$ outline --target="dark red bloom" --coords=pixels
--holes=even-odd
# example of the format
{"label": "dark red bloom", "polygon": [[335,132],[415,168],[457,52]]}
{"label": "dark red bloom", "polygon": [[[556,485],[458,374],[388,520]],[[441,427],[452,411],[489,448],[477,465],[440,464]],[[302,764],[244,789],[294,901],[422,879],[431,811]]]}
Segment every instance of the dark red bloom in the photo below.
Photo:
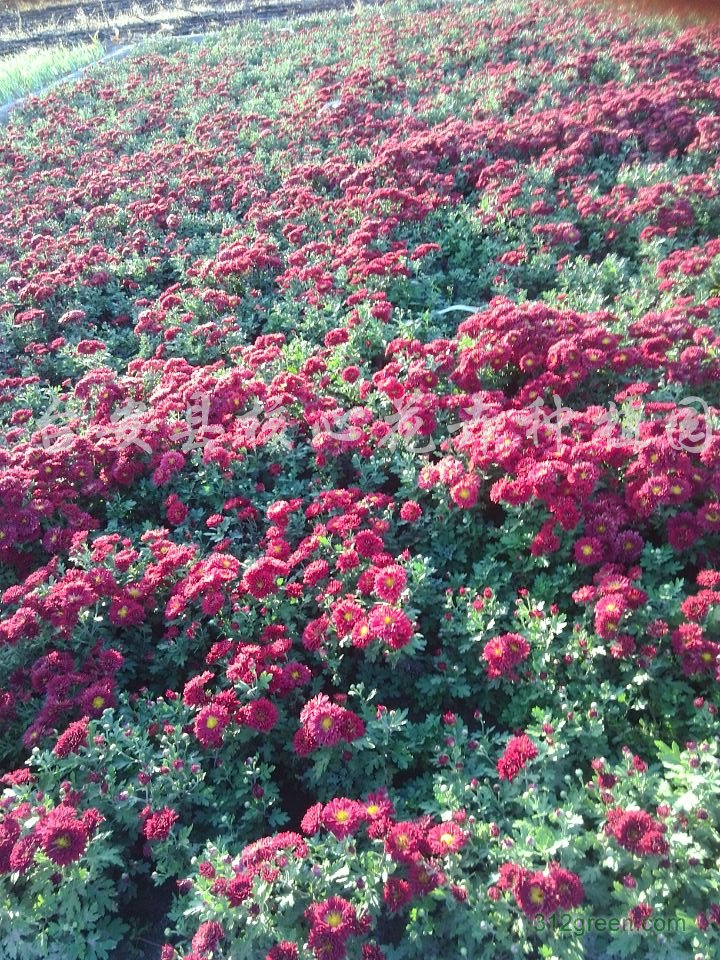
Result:
{"label": "dark red bloom", "polygon": [[39,846],[54,863],[63,866],[80,859],[85,851],[92,829],[88,822],[78,816],[76,810],[72,807],[61,805],[51,810],[46,816],[41,819],[35,828],[35,836]]}
{"label": "dark red bloom", "polygon": [[149,814],[145,819],[143,826],[143,834],[148,840],[153,841],[163,840],[167,839],[173,826],[179,819],[179,814],[171,808],[166,806],[162,810]]}
{"label": "dark red bloom", "polygon": [[537,755],[537,749],[529,737],[524,735],[512,737],[507,745],[503,755],[498,761],[497,768],[501,780],[512,781],[530,760],[534,759]]}

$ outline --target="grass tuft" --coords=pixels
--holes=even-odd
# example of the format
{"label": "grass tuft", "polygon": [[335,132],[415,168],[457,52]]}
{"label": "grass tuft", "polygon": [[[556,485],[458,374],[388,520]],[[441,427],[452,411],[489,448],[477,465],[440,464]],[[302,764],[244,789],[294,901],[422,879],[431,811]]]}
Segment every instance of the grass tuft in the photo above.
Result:
{"label": "grass tuft", "polygon": [[60,45],[49,47],[39,47],[27,50],[22,53],[0,58],[0,104],[6,104],[26,95],[40,91],[46,85],[100,58],[104,51],[103,47],[98,41],[85,44],[73,46]]}

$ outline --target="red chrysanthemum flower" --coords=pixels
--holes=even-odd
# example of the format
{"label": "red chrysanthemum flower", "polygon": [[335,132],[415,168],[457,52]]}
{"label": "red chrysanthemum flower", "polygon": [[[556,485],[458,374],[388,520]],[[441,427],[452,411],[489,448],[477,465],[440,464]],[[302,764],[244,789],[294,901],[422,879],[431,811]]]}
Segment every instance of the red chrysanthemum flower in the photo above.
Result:
{"label": "red chrysanthemum flower", "polygon": [[580,564],[585,566],[598,564],[603,560],[604,554],[603,546],[600,540],[595,537],[584,537],[575,542],[574,549],[574,556],[576,561]]}
{"label": "red chrysanthemum flower", "polygon": [[10,852],[9,859],[9,867],[11,871],[22,873],[28,870],[32,864],[34,860],[35,853],[38,848],[38,838],[33,832],[21,838],[15,843]]}
{"label": "red chrysanthemum flower", "polygon": [[314,750],[318,748],[318,744],[310,736],[304,728],[299,728],[293,736],[293,748],[298,757],[304,757],[308,755]]}
{"label": "red chrysanthemum flower", "polygon": [[267,698],[261,697],[245,706],[239,711],[238,716],[239,720],[246,725],[262,732],[269,732],[277,724],[279,713],[277,706]]}
{"label": "red chrysanthemum flower", "polygon": [[488,677],[492,679],[502,677],[514,680],[518,678],[514,668],[528,658],[531,649],[524,637],[515,633],[510,633],[495,637],[485,645],[482,658],[486,661]]}
{"label": "red chrysanthemum flower", "polygon": [[281,679],[279,688],[283,694],[306,684],[312,679],[312,672],[305,665],[295,661],[291,661],[282,665],[281,670]]}
{"label": "red chrysanthemum flower", "polygon": [[290,941],[284,940],[272,947],[266,955],[265,960],[298,960],[299,953],[297,944]]}
{"label": "red chrysanthemum flower", "polygon": [[219,704],[210,703],[201,709],[195,719],[194,728],[197,739],[204,747],[218,747],[222,743],[223,733],[229,722],[230,717],[227,709]]}
{"label": "red chrysanthemum flower", "polygon": [[548,916],[554,912],[557,907],[558,902],[554,884],[551,878],[537,872],[532,873],[526,872],[519,879],[512,890],[518,905],[526,916],[533,917],[540,915]]}
{"label": "red chrysanthemum flower", "polygon": [[63,758],[67,757],[71,753],[75,753],[83,746],[87,745],[88,720],[84,718],[69,724],[65,731],[59,736],[53,751],[56,756]]}
{"label": "red chrysanthemum flower", "polygon": [[61,805],[52,810],[40,820],[35,829],[35,836],[39,846],[54,863],[64,866],[81,858],[86,848],[91,831],[87,822],[77,816],[76,810],[72,807]]}
{"label": "red chrysanthemum flower", "polygon": [[373,589],[375,594],[383,601],[390,604],[396,603],[403,591],[407,582],[407,575],[404,569],[397,564],[391,564],[377,571],[374,578]]}
{"label": "red chrysanthemum flower", "polygon": [[113,625],[120,626],[139,625],[145,618],[145,610],[143,605],[127,597],[120,597],[113,600],[110,605],[108,612],[108,619]]}
{"label": "red chrysanthemum flower", "polygon": [[301,821],[300,825],[302,830],[306,835],[311,836],[315,835],[321,826],[322,822],[324,807],[323,803],[317,803],[308,808]]}
{"label": "red chrysanthemum flower", "polygon": [[465,476],[451,487],[450,492],[451,499],[456,505],[462,509],[470,509],[477,503],[479,491],[479,481],[477,477],[473,476]]}
{"label": "red chrysanthemum flower", "polygon": [[520,880],[524,877],[527,872],[524,868],[519,865],[508,862],[501,865],[499,878],[496,886],[502,891],[512,890]]}
{"label": "red chrysanthemum flower", "polygon": [[179,814],[172,808],[165,806],[164,808],[146,816],[143,826],[143,834],[148,841],[157,841],[167,839],[173,826],[179,819]]}
{"label": "red chrysanthemum flower", "polygon": [[566,912],[579,906],[583,903],[585,896],[583,885],[578,875],[566,869],[555,863],[551,863],[549,867],[550,877],[553,883],[559,907]]}
{"label": "red chrysanthemum flower", "polygon": [[352,646],[359,649],[363,649],[371,644],[373,637],[369,625],[366,620],[362,620],[355,624],[351,636],[351,640]]}
{"label": "red chrysanthemum flower", "polygon": [[112,708],[115,704],[115,700],[112,680],[106,680],[90,686],[85,690],[80,698],[80,707],[88,716],[93,718],[101,716],[105,709]]}
{"label": "red chrysanthemum flower", "polygon": [[228,900],[231,907],[235,907],[240,905],[252,895],[253,879],[252,875],[246,874],[239,874],[231,879],[228,883],[225,892]]}
{"label": "red chrysanthemum flower", "polygon": [[323,807],[322,818],[322,823],[336,838],[342,838],[354,834],[366,817],[364,806],[356,801],[345,798],[335,798]]}
{"label": "red chrysanthemum flower", "polygon": [[418,503],[414,501],[407,501],[400,507],[400,515],[402,520],[412,523],[418,520],[422,515],[422,509]]}
{"label": "red chrysanthemum flower", "polygon": [[224,932],[222,926],[218,923],[214,921],[207,921],[202,923],[195,934],[192,939],[191,945],[194,952],[199,955],[203,955],[209,952],[214,951],[224,937]]}
{"label": "red chrysanthemum flower", "polygon": [[256,599],[263,599],[278,591],[277,579],[281,577],[285,578],[290,570],[286,562],[270,557],[263,557],[250,566],[244,575],[243,584],[246,590]]}
{"label": "red chrysanthemum flower", "polygon": [[418,860],[408,866],[407,874],[410,887],[413,896],[423,896],[445,883],[446,879],[445,875],[440,871],[435,869],[428,863],[422,860]]}
{"label": "red chrysanthemum flower", "polygon": [[410,885],[407,880],[392,875],[385,883],[383,891],[383,898],[385,903],[391,912],[397,912],[410,902],[413,898],[413,894]]}
{"label": "red chrysanthemum flower", "polygon": [[633,928],[639,930],[644,928],[652,913],[652,907],[648,904],[639,904],[629,910],[628,918],[631,922]]}
{"label": "red chrysanthemum flower", "polygon": [[165,501],[166,515],[168,522],[174,526],[182,524],[188,516],[188,508],[179,498],[176,494],[170,494]]}
{"label": "red chrysanthemum flower", "polygon": [[351,597],[346,597],[335,605],[332,611],[331,618],[337,632],[338,636],[343,637],[351,633],[356,625],[364,618],[364,609]]}
{"label": "red chrysanthemum flower", "polygon": [[343,738],[342,726],[343,708],[331,702],[325,694],[319,694],[305,704],[300,715],[300,720],[307,733],[314,742],[322,746],[332,746],[340,742]]}
{"label": "red chrysanthemum flower", "polygon": [[644,811],[626,811],[619,808],[614,808],[608,811],[607,818],[606,831],[615,837],[618,843],[629,851],[637,855],[664,855],[668,849],[668,844],[664,837],[665,825],[654,819],[651,815]]}
{"label": "red chrysanthemum flower", "polygon": [[426,839],[429,847],[432,853],[438,855],[445,855],[460,850],[467,842],[468,838],[466,833],[453,821],[449,821],[431,828],[427,835]]}
{"label": "red chrysanthemum flower", "polygon": [[302,726],[299,740],[297,733],[294,745],[297,753],[302,750],[306,753],[320,746],[333,746],[342,741],[351,741],[363,736],[365,729],[363,721],[356,714],[334,703],[324,694],[319,694],[305,704],[300,715]]}
{"label": "red chrysanthemum flower", "polygon": [[311,587],[317,584],[319,581],[328,577],[330,572],[330,568],[328,562],[323,559],[318,559],[311,562],[305,569],[303,576],[303,584]]}
{"label": "red chrysanthemum flower", "polygon": [[620,621],[628,608],[627,601],[619,594],[614,593],[600,599],[595,607],[594,615],[596,632],[601,638],[612,639],[617,635]]}
{"label": "red chrysanthemum flower", "polygon": [[393,860],[399,863],[411,863],[415,861],[419,854],[421,835],[417,825],[411,821],[401,821],[391,826],[385,837],[385,850]]}
{"label": "red chrysanthemum flower", "polygon": [[316,960],[343,960],[347,956],[346,945],[346,941],[312,927],[308,936],[308,944],[312,950]]}
{"label": "red chrysanthemum flower", "polygon": [[362,945],[362,952],[361,956],[362,960],[387,960],[385,952],[377,945],[370,943],[366,943]]}
{"label": "red chrysanthemum flower", "polygon": [[525,766],[527,762],[537,757],[537,749],[529,737],[524,734],[510,738],[503,755],[498,761],[497,768],[501,780],[512,781]]}
{"label": "red chrysanthemum flower", "polygon": [[376,534],[369,531],[361,531],[355,537],[355,549],[361,557],[371,558],[383,550],[383,540]]}
{"label": "red chrysanthemum flower", "polygon": [[350,902],[339,896],[333,896],[319,903],[314,903],[307,909],[305,916],[311,924],[311,932],[343,942],[354,932],[357,918],[355,909]]}
{"label": "red chrysanthemum flower", "polygon": [[210,696],[206,689],[207,685],[214,679],[215,675],[212,671],[206,671],[193,677],[186,683],[183,689],[183,702],[189,706],[202,706],[209,702]]}
{"label": "red chrysanthemum flower", "polygon": [[384,789],[378,791],[369,793],[366,798],[365,805],[365,812],[368,819],[372,821],[380,820],[394,816],[394,806],[387,793]]}
{"label": "red chrysanthemum flower", "polygon": [[0,823],[0,875],[11,871],[10,860],[11,852],[14,846],[20,837],[21,831],[21,827],[19,822],[14,816],[6,815]]}
{"label": "red chrysanthemum flower", "polygon": [[412,637],[414,629],[413,625],[402,610],[385,604],[374,606],[369,615],[368,620],[370,632],[395,650],[400,649],[408,644]]}
{"label": "red chrysanthemum flower", "polygon": [[29,769],[25,768],[20,768],[6,773],[0,777],[0,784],[8,786],[13,786],[26,784],[34,782],[35,778]]}

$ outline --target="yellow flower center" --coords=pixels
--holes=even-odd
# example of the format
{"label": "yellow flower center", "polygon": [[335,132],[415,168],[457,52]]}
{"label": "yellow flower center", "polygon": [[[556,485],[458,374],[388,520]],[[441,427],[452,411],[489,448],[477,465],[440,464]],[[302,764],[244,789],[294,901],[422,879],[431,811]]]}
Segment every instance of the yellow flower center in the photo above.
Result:
{"label": "yellow flower center", "polygon": [[342,922],[342,914],[338,911],[331,911],[325,916],[325,921],[328,926],[334,929],[340,926]]}
{"label": "yellow flower center", "polygon": [[209,729],[215,729],[218,724],[218,718],[212,715],[206,720],[206,727]]}
{"label": "yellow flower center", "polygon": [[99,695],[94,697],[92,701],[92,705],[94,709],[100,709],[104,705],[105,701],[102,696]]}
{"label": "yellow flower center", "polygon": [[448,846],[452,846],[455,842],[455,836],[451,833],[445,833],[441,835],[440,839],[442,843]]}
{"label": "yellow flower center", "polygon": [[61,835],[56,839],[55,844],[56,846],[62,849],[67,849],[70,845],[70,838],[66,835]]}
{"label": "yellow flower center", "polygon": [[329,716],[325,716],[322,720],[320,725],[324,731],[328,731],[332,728],[334,723],[333,718]]}
{"label": "yellow flower center", "polygon": [[544,893],[541,888],[537,886],[532,886],[530,894],[530,899],[533,904],[538,905],[543,904],[545,897]]}

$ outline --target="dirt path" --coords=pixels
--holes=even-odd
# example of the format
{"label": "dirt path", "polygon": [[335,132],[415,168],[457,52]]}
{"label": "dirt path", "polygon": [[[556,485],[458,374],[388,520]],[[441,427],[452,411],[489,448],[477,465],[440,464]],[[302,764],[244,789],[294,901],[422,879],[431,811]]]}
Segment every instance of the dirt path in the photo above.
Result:
{"label": "dirt path", "polygon": [[[104,44],[120,44],[136,42],[146,37],[157,35],[176,36],[207,32],[223,26],[250,20],[265,20],[276,17],[292,17],[309,13],[352,8],[358,0],[294,0],[253,5],[247,0],[174,0],[170,6],[166,0],[143,0],[142,6],[135,0],[82,0],[71,5],[55,5],[27,11],[0,10],[0,56],[18,53],[34,46],[56,43],[77,44],[94,37]],[[364,4],[379,3],[383,0],[360,0]]]}

